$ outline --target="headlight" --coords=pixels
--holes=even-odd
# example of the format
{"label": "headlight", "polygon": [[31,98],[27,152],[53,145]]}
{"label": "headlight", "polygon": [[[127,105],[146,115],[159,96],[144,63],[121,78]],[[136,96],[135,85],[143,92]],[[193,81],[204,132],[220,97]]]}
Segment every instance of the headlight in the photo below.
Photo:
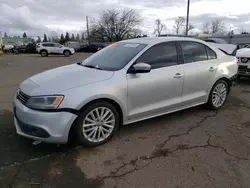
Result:
{"label": "headlight", "polygon": [[64,96],[58,95],[60,96],[44,96],[32,97],[27,101],[26,106],[33,109],[41,109],[39,110],[46,109],[54,109],[58,108],[58,107],[61,103],[63,100]]}

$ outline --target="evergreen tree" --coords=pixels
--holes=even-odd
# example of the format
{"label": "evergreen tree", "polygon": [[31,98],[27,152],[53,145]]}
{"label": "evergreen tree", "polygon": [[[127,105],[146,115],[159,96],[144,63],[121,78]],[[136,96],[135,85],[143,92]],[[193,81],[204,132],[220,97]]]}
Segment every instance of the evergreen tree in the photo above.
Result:
{"label": "evergreen tree", "polygon": [[43,42],[48,42],[47,37],[47,35],[45,33],[44,36]]}
{"label": "evergreen tree", "polygon": [[75,37],[73,33],[72,32],[71,41],[75,41]]}
{"label": "evergreen tree", "polygon": [[61,37],[59,43],[63,45],[65,43],[65,39],[63,34],[61,34]]}
{"label": "evergreen tree", "polygon": [[36,42],[39,43],[41,42],[41,39],[39,35],[38,38]]}
{"label": "evergreen tree", "polygon": [[76,40],[78,42],[80,42],[80,37],[79,33],[77,33]]}
{"label": "evergreen tree", "polygon": [[81,40],[81,42],[83,42],[85,38],[84,33],[82,33]]}
{"label": "evergreen tree", "polygon": [[27,38],[27,35],[25,31],[23,34],[23,38]]}
{"label": "evergreen tree", "polygon": [[70,40],[70,36],[68,32],[66,32],[65,41],[65,42]]}

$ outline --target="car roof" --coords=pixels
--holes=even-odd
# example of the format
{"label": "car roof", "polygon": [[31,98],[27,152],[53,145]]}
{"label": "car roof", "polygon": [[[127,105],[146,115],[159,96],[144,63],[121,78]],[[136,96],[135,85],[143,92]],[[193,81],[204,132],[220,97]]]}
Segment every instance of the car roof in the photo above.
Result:
{"label": "car roof", "polygon": [[177,41],[192,41],[197,42],[204,43],[204,41],[198,39],[186,37],[151,37],[153,38],[149,37],[145,37],[147,38],[140,38],[125,40],[124,40],[120,42],[125,42],[140,43],[145,44],[152,45],[164,42]]}

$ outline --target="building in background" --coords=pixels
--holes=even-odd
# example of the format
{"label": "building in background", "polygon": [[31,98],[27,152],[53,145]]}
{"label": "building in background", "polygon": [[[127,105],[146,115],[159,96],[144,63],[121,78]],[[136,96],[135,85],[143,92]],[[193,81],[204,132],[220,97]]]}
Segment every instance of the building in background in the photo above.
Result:
{"label": "building in background", "polygon": [[28,44],[28,43],[32,42],[32,39],[31,38],[27,38],[11,37],[2,37],[2,41],[3,45],[15,45],[19,46]]}

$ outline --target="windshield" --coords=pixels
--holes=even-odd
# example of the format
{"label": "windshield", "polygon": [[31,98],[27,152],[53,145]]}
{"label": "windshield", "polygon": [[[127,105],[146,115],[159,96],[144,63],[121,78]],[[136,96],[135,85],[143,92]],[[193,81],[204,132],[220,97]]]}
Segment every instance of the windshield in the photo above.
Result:
{"label": "windshield", "polygon": [[110,70],[114,71],[115,70],[119,70],[122,68],[130,61],[141,51],[147,46],[146,44],[142,44],[127,42],[118,42],[120,43],[115,43],[108,46],[83,61],[82,65],[89,67],[96,67],[103,70]]}

